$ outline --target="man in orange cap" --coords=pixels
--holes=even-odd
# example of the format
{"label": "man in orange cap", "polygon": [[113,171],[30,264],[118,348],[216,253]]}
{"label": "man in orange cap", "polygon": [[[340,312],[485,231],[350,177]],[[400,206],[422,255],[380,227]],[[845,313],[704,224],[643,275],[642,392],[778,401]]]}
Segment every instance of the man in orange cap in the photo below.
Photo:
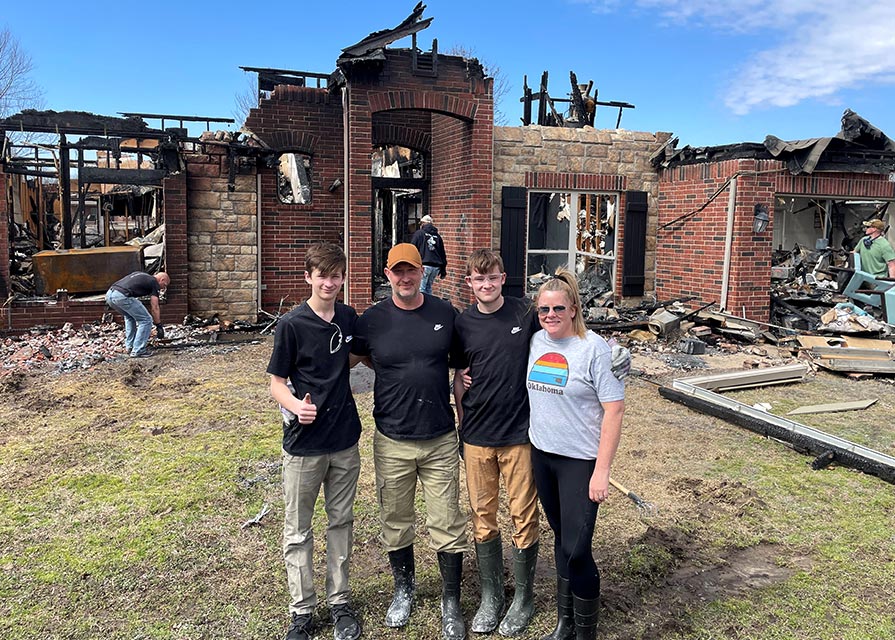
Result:
{"label": "man in orange cap", "polygon": [[384,272],[392,288],[391,297],[370,308],[358,319],[351,352],[369,358],[376,373],[374,387],[374,462],[377,489],[381,510],[382,537],[393,573],[395,592],[384,622],[390,627],[404,627],[409,619],[415,592],[414,527],[415,519],[414,500],[417,481],[421,486],[426,505],[426,522],[443,581],[442,594],[442,635],[445,640],[465,639],[465,626],[459,601],[463,553],[466,547],[466,518],[459,508],[459,477],[458,438],[449,397],[449,368],[462,366],[463,354],[454,328],[458,313],[448,302],[419,291],[424,269],[418,249],[411,243],[401,243],[390,250]]}

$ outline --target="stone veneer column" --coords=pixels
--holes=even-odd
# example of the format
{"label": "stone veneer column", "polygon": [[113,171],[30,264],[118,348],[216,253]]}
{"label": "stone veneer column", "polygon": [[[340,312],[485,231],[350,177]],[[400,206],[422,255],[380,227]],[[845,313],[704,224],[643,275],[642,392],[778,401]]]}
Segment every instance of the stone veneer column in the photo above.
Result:
{"label": "stone veneer column", "polygon": [[228,162],[225,147],[206,145],[205,153],[187,156],[187,221],[189,288],[189,313],[205,318],[217,314],[223,320],[244,320],[253,322],[257,320],[258,301],[257,240],[257,204],[256,171],[235,176],[235,191],[228,191]]}

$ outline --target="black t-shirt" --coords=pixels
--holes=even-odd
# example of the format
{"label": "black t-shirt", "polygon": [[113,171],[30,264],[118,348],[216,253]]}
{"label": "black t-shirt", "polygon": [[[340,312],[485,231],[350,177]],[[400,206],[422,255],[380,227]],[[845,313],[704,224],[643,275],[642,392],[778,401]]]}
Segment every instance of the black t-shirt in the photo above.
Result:
{"label": "black t-shirt", "polygon": [[160,287],[158,282],[155,277],[144,272],[137,271],[130,274],[122,278],[111,285],[110,289],[118,291],[130,297],[136,298],[146,296],[154,296],[158,297],[160,293]]}
{"label": "black t-shirt", "polygon": [[333,322],[328,322],[318,317],[306,302],[281,318],[276,328],[274,346],[266,373],[289,379],[293,384],[295,397],[302,398],[309,392],[312,401],[317,407],[317,416],[313,423],[304,426],[294,419],[288,424],[284,423],[283,449],[293,456],[319,455],[345,450],[358,442],[361,426],[355,402],[351,393],[349,375],[349,353],[358,315],[352,307],[336,302]]}
{"label": "black t-shirt", "polygon": [[458,318],[457,329],[473,383],[462,398],[463,415],[460,436],[464,442],[478,446],[497,447],[528,443],[529,408],[526,384],[526,371],[530,338],[541,327],[529,299],[505,297],[502,307],[492,314],[481,313],[475,304],[467,308]]}
{"label": "black t-shirt", "polygon": [[391,297],[368,309],[358,321],[352,351],[356,354],[371,357],[375,373],[373,413],[377,428],[385,435],[395,440],[422,440],[441,436],[455,428],[453,411],[450,405],[449,366],[463,366],[462,357],[455,331],[456,311],[449,303],[433,296],[425,295],[423,306],[410,311],[397,308]]}

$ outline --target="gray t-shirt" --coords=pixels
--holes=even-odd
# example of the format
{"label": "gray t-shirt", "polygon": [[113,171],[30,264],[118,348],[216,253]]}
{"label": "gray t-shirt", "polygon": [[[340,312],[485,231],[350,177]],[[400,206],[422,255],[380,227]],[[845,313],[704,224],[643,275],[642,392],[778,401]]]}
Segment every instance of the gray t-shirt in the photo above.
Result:
{"label": "gray t-shirt", "polygon": [[532,445],[540,450],[578,459],[597,459],[603,413],[601,402],[624,400],[624,384],[611,373],[611,349],[605,340],[589,330],[583,340],[575,336],[559,340],[552,340],[543,329],[532,337],[529,354],[527,384],[531,412],[529,434]]}

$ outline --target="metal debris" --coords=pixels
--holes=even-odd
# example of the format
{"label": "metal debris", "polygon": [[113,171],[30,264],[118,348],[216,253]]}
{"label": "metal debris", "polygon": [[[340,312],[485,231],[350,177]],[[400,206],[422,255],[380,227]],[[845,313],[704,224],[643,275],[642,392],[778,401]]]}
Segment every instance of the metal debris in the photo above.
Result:
{"label": "metal debris", "polygon": [[269,505],[265,503],[259,512],[252,518],[246,521],[241,525],[241,529],[245,529],[251,526],[261,525],[261,521],[271,510]]}

